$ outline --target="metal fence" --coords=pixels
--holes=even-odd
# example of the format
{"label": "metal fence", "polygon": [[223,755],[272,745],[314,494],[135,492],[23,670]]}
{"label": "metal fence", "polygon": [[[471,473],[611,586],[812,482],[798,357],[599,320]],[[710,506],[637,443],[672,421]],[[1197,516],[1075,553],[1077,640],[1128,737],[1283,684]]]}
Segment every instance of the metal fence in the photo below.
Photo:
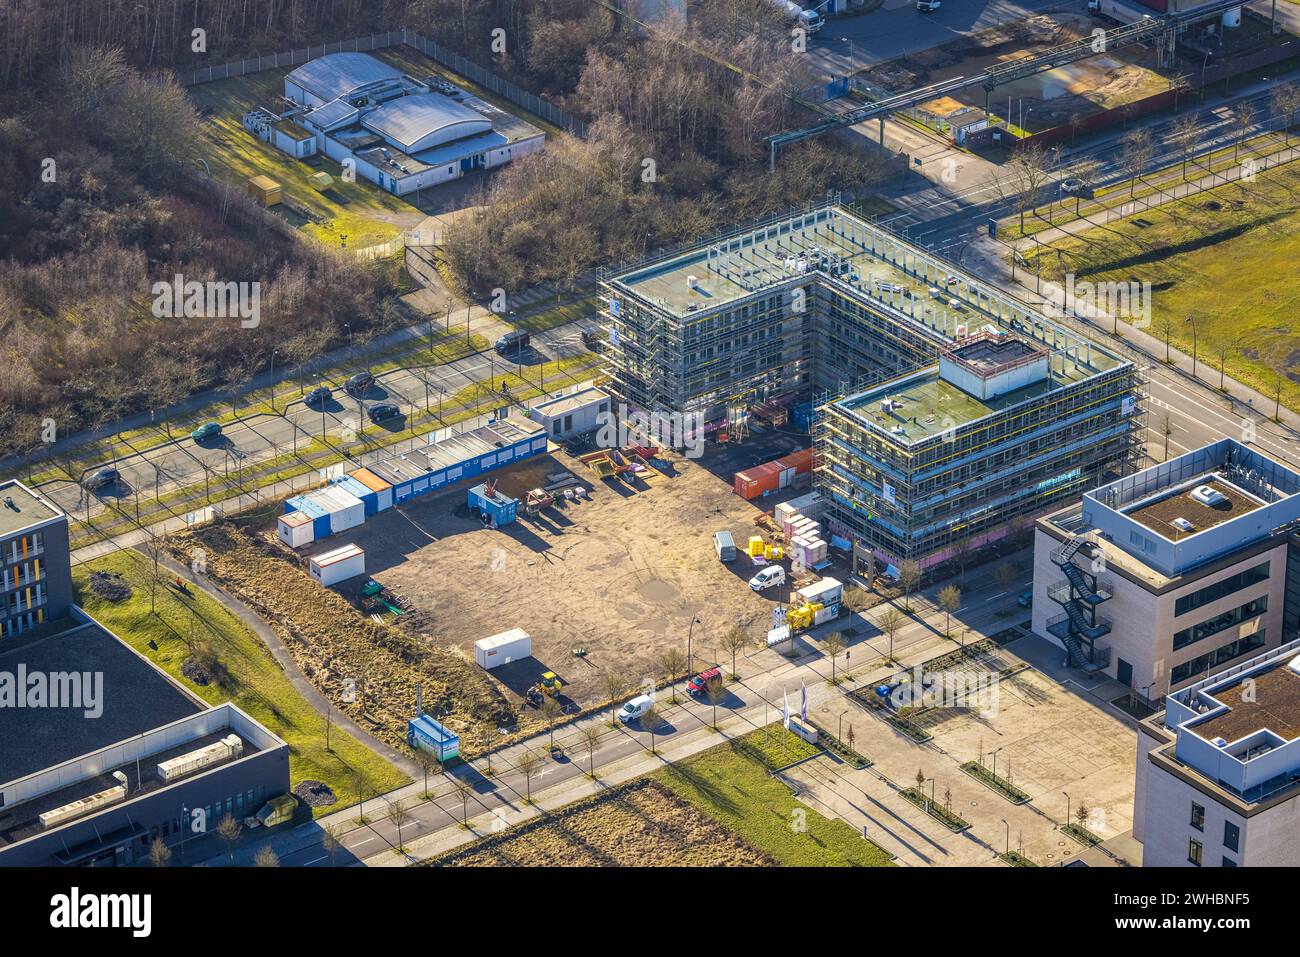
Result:
{"label": "metal fence", "polygon": [[291,68],[328,54],[344,52],[367,52],[400,45],[407,45],[447,68],[551,123],[578,136],[586,136],[586,124],[560,108],[470,60],[405,27],[396,30],[290,51],[239,60],[178,74],[178,80],[185,87],[248,75],[268,70]]}

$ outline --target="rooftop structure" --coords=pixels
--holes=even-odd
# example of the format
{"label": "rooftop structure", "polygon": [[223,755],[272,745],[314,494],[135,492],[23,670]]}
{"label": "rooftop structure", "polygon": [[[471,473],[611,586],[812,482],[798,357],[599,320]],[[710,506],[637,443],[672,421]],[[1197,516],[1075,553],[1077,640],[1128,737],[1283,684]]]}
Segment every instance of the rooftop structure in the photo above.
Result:
{"label": "rooftop structure", "polygon": [[433,93],[415,93],[392,101],[366,114],[361,124],[409,153],[414,154],[467,136],[491,131],[492,123],[488,117],[441,94]]}
{"label": "rooftop structure", "polygon": [[69,549],[68,520],[65,514],[49,500],[17,481],[0,482],[0,652],[17,636],[37,636],[65,615],[73,600]]}
{"label": "rooftop structure", "polygon": [[834,204],[827,204],[749,227],[604,279],[609,304],[611,393],[635,411],[698,415],[706,433],[745,419],[751,408],[814,401],[815,484],[830,501],[830,530],[868,546],[889,563],[942,561],[964,540],[976,545],[1006,533],[1009,520],[1038,514],[1127,468],[1134,455],[1137,374],[1130,362],[1063,327],[998,289]]}
{"label": "rooftop structure", "polygon": [[1163,576],[1174,577],[1254,541],[1270,537],[1277,529],[1300,520],[1300,474],[1234,440],[1224,439],[1105,485],[1085,495],[1076,533],[1094,530],[1095,538],[1112,544]]}
{"label": "rooftop structure", "polygon": [[1282,789],[1294,788],[1300,780],[1300,663],[1300,640],[1294,640],[1168,696],[1162,725],[1175,736],[1174,758],[1220,787],[1245,800],[1257,801]]}
{"label": "rooftop structure", "polygon": [[310,61],[290,72],[285,81],[307,94],[309,99],[318,101],[317,105],[343,97],[355,96],[367,90],[400,79],[403,75],[401,71],[366,53],[352,52],[341,52],[325,55]]}

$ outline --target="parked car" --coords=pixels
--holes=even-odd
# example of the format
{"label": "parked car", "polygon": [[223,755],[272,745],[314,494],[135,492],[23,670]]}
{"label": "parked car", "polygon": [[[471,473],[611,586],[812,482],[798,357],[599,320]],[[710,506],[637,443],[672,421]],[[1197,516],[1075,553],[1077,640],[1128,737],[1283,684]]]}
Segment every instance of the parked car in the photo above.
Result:
{"label": "parked car", "polygon": [[1078,196],[1084,198],[1091,198],[1093,191],[1084,181],[1075,177],[1068,177],[1060,183],[1061,192],[1067,195]]}
{"label": "parked car", "polygon": [[705,693],[709,684],[714,681],[721,680],[722,674],[720,667],[713,667],[701,672],[691,679],[687,685],[687,692],[693,696],[698,696]]}
{"label": "parked car", "polygon": [[941,9],[941,0],[917,0],[916,5],[916,9],[921,12],[933,12]]}
{"label": "parked car", "polygon": [[1026,590],[1017,597],[1017,603],[1020,607],[1029,608],[1032,606],[1033,594],[1032,590]]}
{"label": "parked car", "polygon": [[346,389],[350,394],[357,395],[363,395],[371,389],[376,381],[374,376],[367,371],[354,374],[348,379],[346,385]]}
{"label": "parked car", "polygon": [[521,330],[514,330],[500,337],[495,344],[495,349],[500,353],[518,352],[529,347],[531,339],[529,332]]}
{"label": "parked car", "polygon": [[651,695],[643,694],[632,699],[624,704],[618,713],[618,718],[626,723],[640,718],[654,704]]}
{"label": "parked car", "polygon": [[403,413],[398,405],[389,403],[382,403],[371,406],[368,410],[368,414],[371,420],[376,423],[395,418],[401,417]]}
{"label": "parked car", "polygon": [[120,473],[114,468],[105,467],[100,469],[89,476],[85,481],[85,486],[89,489],[98,489],[114,485],[120,480]]}
{"label": "parked car", "polygon": [[309,406],[316,406],[324,404],[332,395],[332,389],[326,386],[320,386],[310,391],[306,396],[304,400],[305,404]]}
{"label": "parked car", "polygon": [[222,426],[216,422],[208,422],[195,429],[191,434],[192,439],[197,443],[201,443],[213,440],[222,434]]}
{"label": "parked car", "polygon": [[771,565],[758,572],[749,582],[749,586],[757,593],[771,587],[784,584],[786,580],[785,569],[779,565]]}

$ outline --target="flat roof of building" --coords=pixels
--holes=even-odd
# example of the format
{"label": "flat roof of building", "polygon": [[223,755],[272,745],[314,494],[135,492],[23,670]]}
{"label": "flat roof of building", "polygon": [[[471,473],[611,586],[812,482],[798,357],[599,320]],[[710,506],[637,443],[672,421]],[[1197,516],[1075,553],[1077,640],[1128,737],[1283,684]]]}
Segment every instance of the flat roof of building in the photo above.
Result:
{"label": "flat roof of building", "polygon": [[203,710],[205,706],[111,633],[92,622],[82,624],[69,617],[67,629],[0,653],[0,675],[13,675],[16,682],[20,674],[87,673],[102,676],[102,714],[88,718],[84,708],[0,707],[0,783],[9,782]]}
{"label": "flat roof of building", "polygon": [[[984,400],[971,394],[942,378],[936,365],[849,396],[835,403],[858,417],[890,433],[896,441],[910,445],[965,425],[1060,387],[1080,381],[1095,371],[1079,365],[1064,356],[1053,362],[1050,374],[1021,388]],[[893,408],[888,412],[883,411],[883,403],[888,398]]]}
{"label": "flat roof of building", "polygon": [[0,537],[16,533],[28,527],[39,524],[64,515],[62,511],[50,501],[16,480],[0,482]]}
{"label": "flat roof of building", "polygon": [[[1213,473],[1208,473],[1167,494],[1140,502],[1125,513],[1144,526],[1173,541],[1234,519],[1263,506],[1262,501]],[[1221,494],[1224,498],[1215,505],[1209,506],[1192,497],[1192,491],[1202,486],[1208,486]],[[1191,528],[1185,529],[1173,523],[1180,518],[1190,523]]]}
{"label": "flat roof of building", "polygon": [[596,387],[591,386],[565,396],[557,397],[532,406],[532,411],[537,411],[549,417],[554,417],[566,414],[609,399],[608,393]]}
{"label": "flat roof of building", "polygon": [[980,334],[965,341],[960,341],[948,351],[948,355],[975,374],[983,378],[988,378],[1032,360],[1047,357],[1048,351],[1017,336]]}
{"label": "flat roof of building", "polygon": [[1229,709],[1201,723],[1194,724],[1193,729],[1198,735],[1210,741],[1220,737],[1229,744],[1266,729],[1287,741],[1300,739],[1300,677],[1288,667],[1286,662],[1279,660],[1271,669],[1249,674],[1250,686],[1241,679],[1228,686],[1211,689],[1212,697]]}
{"label": "flat roof of building", "polygon": [[286,76],[286,80],[324,100],[330,100],[346,95],[364,87],[381,81],[398,79],[403,75],[401,71],[366,53],[356,52],[340,52],[325,55],[310,61],[295,69]]}

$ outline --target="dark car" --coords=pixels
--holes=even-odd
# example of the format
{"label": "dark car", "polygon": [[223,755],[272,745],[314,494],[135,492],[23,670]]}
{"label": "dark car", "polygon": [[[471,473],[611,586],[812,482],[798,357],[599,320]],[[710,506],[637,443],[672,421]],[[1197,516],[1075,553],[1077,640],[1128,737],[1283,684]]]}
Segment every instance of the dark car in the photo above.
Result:
{"label": "dark car", "polygon": [[313,406],[320,405],[327,401],[332,395],[332,390],[326,386],[320,386],[310,391],[306,396],[304,400],[308,406]]}
{"label": "dark car", "polygon": [[528,332],[520,330],[515,330],[500,337],[495,344],[495,349],[500,353],[508,353],[521,351],[529,347],[531,339]]}
{"label": "dark car", "polygon": [[399,418],[403,415],[399,405],[388,403],[382,403],[371,406],[367,412],[372,421],[376,422],[380,422],[395,418]]}
{"label": "dark car", "polygon": [[360,372],[350,377],[347,381],[346,388],[349,393],[356,395],[360,395],[366,393],[375,383],[375,378],[370,372]]}
{"label": "dark car", "polygon": [[191,436],[194,441],[201,444],[212,440],[218,437],[222,434],[222,426],[216,422],[209,422],[200,426],[191,432]]}
{"label": "dark car", "polygon": [[115,469],[106,467],[98,470],[88,477],[85,481],[86,487],[90,489],[98,489],[114,485],[120,480],[120,473]]}

